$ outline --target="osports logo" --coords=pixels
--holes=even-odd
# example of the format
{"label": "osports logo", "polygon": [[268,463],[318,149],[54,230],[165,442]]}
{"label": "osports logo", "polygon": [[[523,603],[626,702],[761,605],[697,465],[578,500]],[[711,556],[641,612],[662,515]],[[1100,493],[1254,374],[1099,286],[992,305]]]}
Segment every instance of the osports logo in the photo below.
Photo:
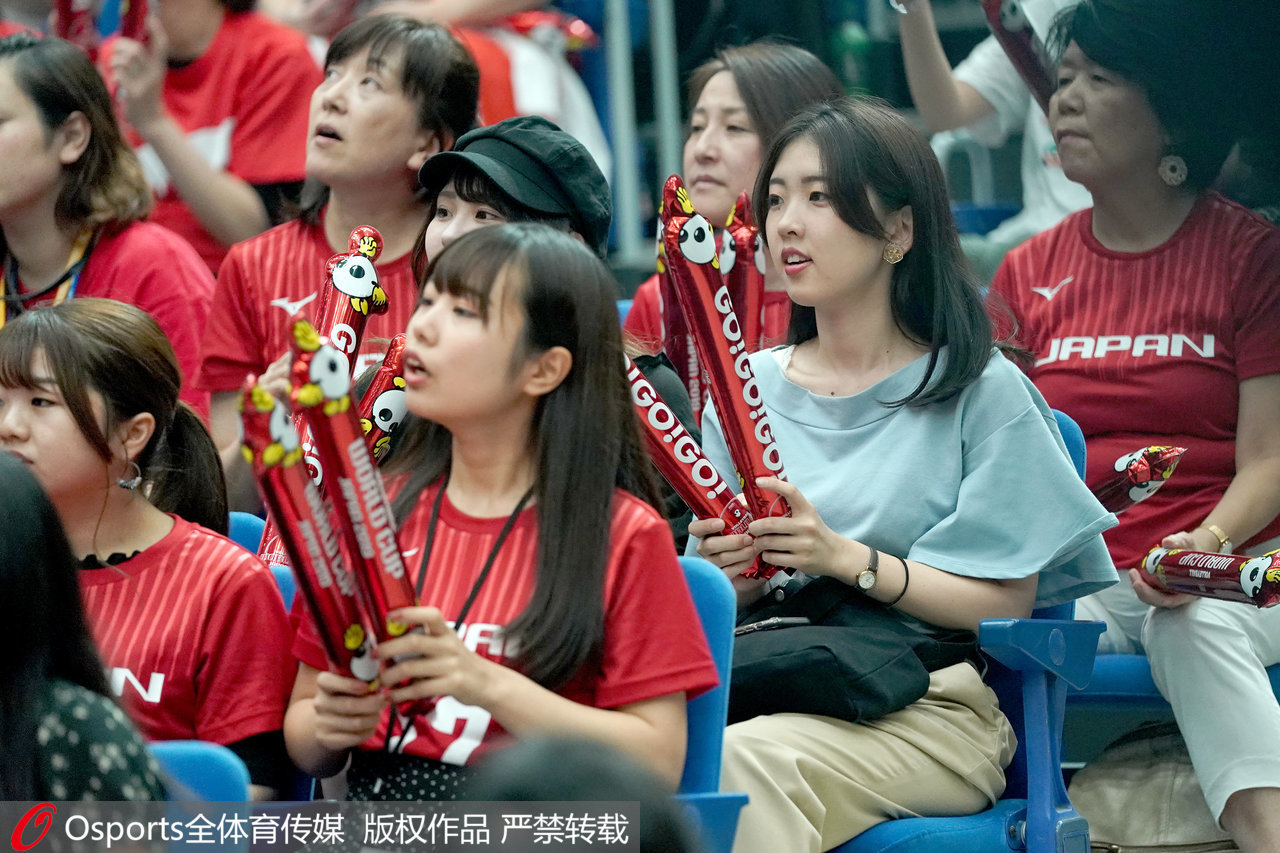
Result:
{"label": "osports logo", "polygon": [[[56,807],[49,802],[45,802],[32,807],[18,822],[11,835],[11,848],[16,851],[25,851],[30,849],[40,842],[46,835],[52,823],[52,815],[57,813]],[[25,841],[24,837],[29,824],[33,823],[38,833],[33,840]]]}

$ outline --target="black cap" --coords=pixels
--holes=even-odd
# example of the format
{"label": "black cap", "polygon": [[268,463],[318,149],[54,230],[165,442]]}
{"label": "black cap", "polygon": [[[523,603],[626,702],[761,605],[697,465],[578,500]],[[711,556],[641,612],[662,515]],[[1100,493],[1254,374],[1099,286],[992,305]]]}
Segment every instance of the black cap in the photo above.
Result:
{"label": "black cap", "polygon": [[597,254],[603,256],[607,243],[611,217],[610,189],[604,176],[588,151],[578,140],[551,122],[539,116],[518,116],[464,133],[452,150],[433,155],[421,167],[418,178],[421,186],[433,194],[438,193],[451,177],[459,161],[469,162],[518,203],[539,212],[569,217],[571,227]]}

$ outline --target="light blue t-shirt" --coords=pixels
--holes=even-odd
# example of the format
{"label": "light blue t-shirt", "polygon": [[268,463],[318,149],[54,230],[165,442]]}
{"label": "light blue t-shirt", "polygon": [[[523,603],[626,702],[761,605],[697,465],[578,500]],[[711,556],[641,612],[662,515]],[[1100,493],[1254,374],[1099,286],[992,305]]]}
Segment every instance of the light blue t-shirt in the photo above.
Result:
{"label": "light blue t-shirt", "polygon": [[[885,408],[879,401],[901,400],[919,384],[929,361],[925,355],[864,391],[849,397],[821,397],[791,382],[783,373],[793,348],[779,347],[750,357],[788,481],[796,485],[834,531],[887,553],[903,556],[957,575],[996,579],[1020,578],[1039,572],[1036,608],[1061,603],[1099,590],[1117,582],[1117,574],[1100,534],[1117,523],[1084,485],[1067,455],[1052,412],[1029,380],[1002,355],[994,351],[981,377],[949,400],[920,407]],[[708,405],[703,416],[704,452],[729,483],[738,483],[714,405]]]}

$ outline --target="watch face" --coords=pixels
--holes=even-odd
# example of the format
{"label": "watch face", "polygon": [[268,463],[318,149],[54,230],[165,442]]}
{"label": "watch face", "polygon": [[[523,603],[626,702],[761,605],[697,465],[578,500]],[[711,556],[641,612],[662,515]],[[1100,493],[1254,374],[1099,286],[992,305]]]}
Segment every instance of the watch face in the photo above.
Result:
{"label": "watch face", "polygon": [[875,586],[877,578],[875,571],[865,570],[857,575],[856,580],[857,586],[863,590],[870,590]]}

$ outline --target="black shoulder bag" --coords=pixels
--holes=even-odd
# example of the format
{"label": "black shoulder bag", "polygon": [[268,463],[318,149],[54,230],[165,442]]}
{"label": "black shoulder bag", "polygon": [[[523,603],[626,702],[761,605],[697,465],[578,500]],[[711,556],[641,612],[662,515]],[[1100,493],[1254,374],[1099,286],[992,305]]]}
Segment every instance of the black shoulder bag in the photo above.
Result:
{"label": "black shoulder bag", "polygon": [[739,626],[777,617],[804,617],[810,624],[789,624],[781,628],[744,633],[735,637],[731,678],[728,721],[734,723],[760,715],[787,712],[825,716],[856,722],[878,718],[915,702],[927,692],[930,672],[967,660],[978,661],[975,635],[970,631],[934,629],[929,634],[887,607],[867,598],[850,586],[830,577],[819,577],[783,601],[748,609],[738,617]]}

